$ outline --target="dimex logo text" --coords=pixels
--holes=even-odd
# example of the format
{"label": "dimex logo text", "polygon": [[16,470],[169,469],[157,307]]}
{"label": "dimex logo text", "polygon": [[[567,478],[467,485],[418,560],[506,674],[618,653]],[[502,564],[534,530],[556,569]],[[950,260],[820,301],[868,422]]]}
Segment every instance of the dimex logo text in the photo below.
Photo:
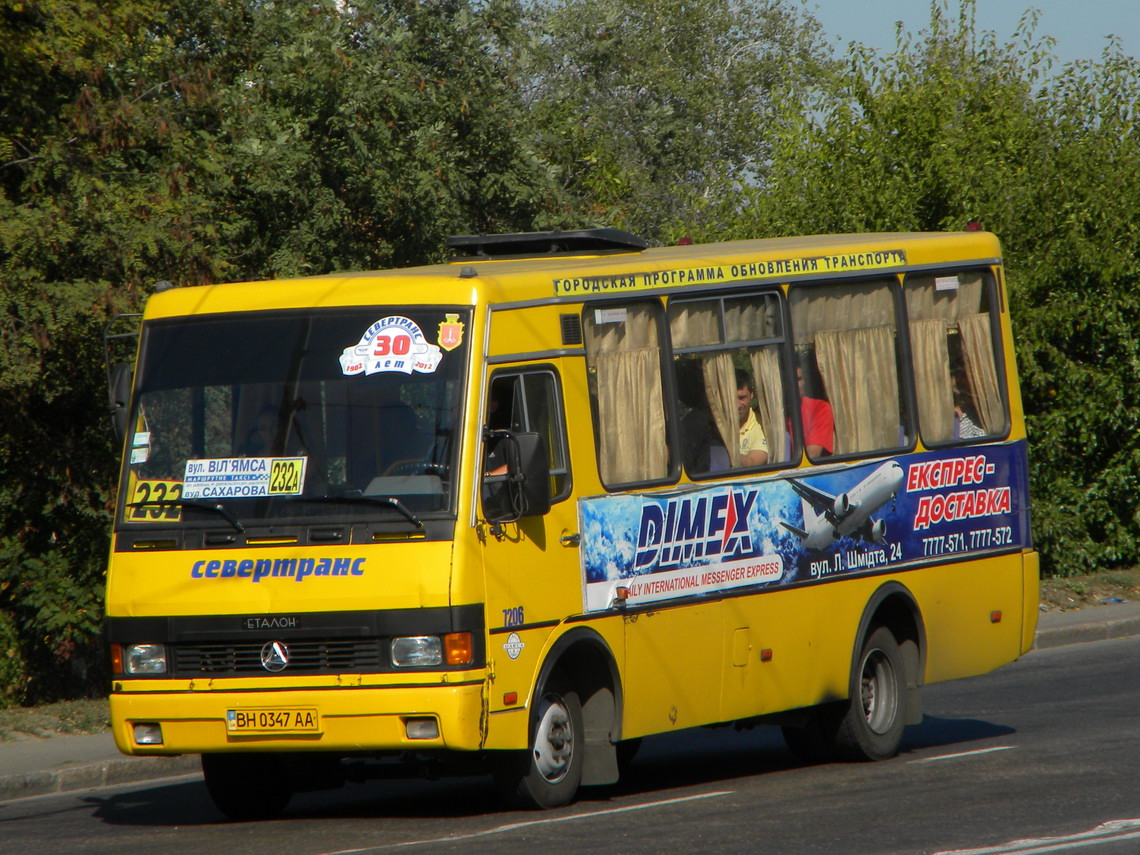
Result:
{"label": "dimex logo text", "polygon": [[720,561],[750,557],[757,554],[748,530],[748,517],[758,495],[755,490],[729,488],[721,492],[672,498],[646,503],[642,507],[634,569],[640,573],[651,567],[664,570],[715,560]]}

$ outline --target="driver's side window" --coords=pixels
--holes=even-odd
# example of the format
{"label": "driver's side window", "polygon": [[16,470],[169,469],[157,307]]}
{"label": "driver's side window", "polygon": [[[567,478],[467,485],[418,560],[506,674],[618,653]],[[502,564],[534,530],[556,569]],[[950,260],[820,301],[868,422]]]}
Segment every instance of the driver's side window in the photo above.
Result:
{"label": "driver's side window", "polygon": [[487,397],[487,409],[484,424],[493,434],[485,445],[484,472],[488,474],[502,474],[505,464],[497,453],[498,439],[493,435],[494,431],[531,432],[540,434],[544,440],[547,451],[551,480],[551,502],[565,499],[569,494],[571,485],[563,411],[558,376],[552,368],[544,367],[539,369],[500,371],[492,376]]}

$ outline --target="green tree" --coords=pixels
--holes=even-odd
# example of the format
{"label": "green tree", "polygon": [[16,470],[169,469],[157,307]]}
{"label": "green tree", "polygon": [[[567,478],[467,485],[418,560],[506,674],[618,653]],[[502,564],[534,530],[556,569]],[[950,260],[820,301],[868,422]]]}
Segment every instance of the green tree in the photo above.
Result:
{"label": "green tree", "polygon": [[28,695],[37,700],[99,686],[101,597],[117,458],[107,427],[101,340],[104,324],[116,311],[136,309],[157,279],[188,287],[218,281],[407,263],[439,257],[446,233],[525,227],[558,190],[530,148],[510,57],[519,19],[512,2],[363,2],[267,3],[260,0],[80,2],[41,0],[0,5],[0,460],[0,611],[12,614],[35,672]]}
{"label": "green tree", "polygon": [[223,235],[246,277],[290,275],[340,269],[397,266],[440,257],[446,235],[526,229],[556,194],[547,169],[532,150],[512,56],[520,17],[512,2],[462,3],[449,0],[351,3],[256,5],[243,52],[246,65],[224,85],[225,115],[217,134],[228,153],[232,185],[225,197]]}
{"label": "green tree", "polygon": [[34,699],[83,689],[100,669],[102,653],[95,641],[100,626],[102,577],[107,547],[107,521],[116,464],[104,413],[101,328],[111,312],[134,305],[142,288],[159,276],[200,282],[214,273],[209,222],[194,185],[211,174],[183,154],[195,150],[184,116],[196,110],[203,90],[192,66],[175,72],[154,23],[163,19],[163,4],[144,1],[116,4],[47,2],[6,4],[0,12],[0,327],[0,608],[13,613],[36,674],[29,688]]}
{"label": "green tree", "polygon": [[827,85],[810,92],[785,92],[770,170],[743,215],[725,214],[732,235],[961,229],[974,220],[998,234],[1004,245],[1015,340],[1029,429],[1035,533],[1048,571],[1063,575],[1134,563],[1140,558],[1140,508],[1135,497],[1140,448],[1138,383],[1140,360],[1140,291],[1136,288],[1140,253],[1140,157],[1136,121],[1140,95],[1140,69],[1110,43],[1100,62],[1080,62],[1054,73],[1050,41],[1035,37],[1035,18],[1028,14],[1011,43],[975,33],[972,3],[963,3],[960,17],[950,20],[942,3],[934,2],[930,28],[914,41],[902,36],[895,51],[884,56],[855,46],[845,66]]}
{"label": "green tree", "polygon": [[542,145],[570,199],[563,220],[585,215],[590,222],[625,228],[649,238],[667,240],[716,223],[708,212],[736,205],[742,188],[762,179],[769,157],[769,129],[778,105],[774,90],[809,86],[826,66],[827,54],[817,22],[785,3],[730,0],[615,2],[608,0],[555,0],[530,4],[536,37],[529,56],[531,83],[528,93]]}

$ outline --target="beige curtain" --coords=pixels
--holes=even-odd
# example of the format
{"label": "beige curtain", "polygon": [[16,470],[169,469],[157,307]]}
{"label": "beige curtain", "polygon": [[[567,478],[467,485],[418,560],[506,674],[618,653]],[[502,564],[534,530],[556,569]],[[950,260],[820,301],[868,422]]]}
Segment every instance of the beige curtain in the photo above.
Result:
{"label": "beige curtain", "polygon": [[702,354],[701,363],[706,395],[710,404],[712,417],[718,433],[727,451],[730,464],[733,468],[740,466],[739,444],[739,429],[737,425],[736,392],[735,371],[730,353],[726,351],[716,353]]}
{"label": "beige curtain", "polygon": [[840,454],[896,447],[899,443],[900,413],[895,351],[895,331],[893,325],[847,330],[821,330],[816,335],[816,358],[832,405],[835,425],[835,453]]}
{"label": "beige curtain", "polygon": [[669,311],[670,334],[674,348],[698,347],[703,345],[716,344],[722,340],[719,325],[718,303],[709,301],[695,302],[671,303]]}
{"label": "beige curtain", "polygon": [[614,484],[664,478],[668,470],[668,456],[657,328],[654,313],[649,305],[635,305],[588,315],[585,326],[587,358],[595,373],[599,421],[599,470],[603,483]]}
{"label": "beige curtain", "polygon": [[980,272],[956,274],[944,278],[956,280],[957,287],[938,289],[934,277],[907,277],[906,295],[908,314],[911,321],[940,319],[947,321],[955,321],[964,316],[981,312],[984,280]]}
{"label": "beige curtain", "polygon": [[850,286],[795,289],[792,293],[792,320],[796,345],[811,344],[819,331],[886,326],[895,322],[895,308],[892,291],[881,282],[869,282]]}
{"label": "beige curtain", "polygon": [[785,443],[786,421],[783,388],[778,347],[763,347],[751,352],[751,364],[756,387],[756,392],[761,425],[769,446],[769,463],[780,463],[787,459]]}
{"label": "beige curtain", "polygon": [[779,330],[779,303],[773,295],[753,295],[745,298],[726,300],[724,304],[725,316],[726,340],[730,342],[744,342],[776,336]]}
{"label": "beige curtain", "polygon": [[967,377],[977,410],[977,415],[980,421],[979,427],[987,434],[999,433],[1005,428],[1005,418],[996,371],[989,314],[984,313],[962,317],[959,321],[959,329],[962,339],[962,349]]}
{"label": "beige curtain", "polygon": [[947,341],[947,320],[933,319],[910,323],[914,367],[918,399],[919,421],[924,439],[928,442],[941,442],[953,438],[954,428],[954,406]]}

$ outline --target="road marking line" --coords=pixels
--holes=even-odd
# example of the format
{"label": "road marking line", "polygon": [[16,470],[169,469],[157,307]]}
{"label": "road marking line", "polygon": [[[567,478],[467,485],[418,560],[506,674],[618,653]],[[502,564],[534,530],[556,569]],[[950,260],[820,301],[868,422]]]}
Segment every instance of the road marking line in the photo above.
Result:
{"label": "road marking line", "polygon": [[989,748],[966,752],[957,753],[924,758],[908,761],[908,764],[917,764],[982,755],[1013,749],[1017,746],[998,746]]}
{"label": "road marking line", "polygon": [[1018,840],[995,847],[972,849],[939,851],[934,855],[1037,855],[1136,839],[1140,839],[1140,819],[1127,819],[1106,822],[1089,831],[1064,837]]}
{"label": "road marking line", "polygon": [[621,813],[644,810],[733,794],[734,791],[718,791],[699,795],[671,799],[579,814],[509,824],[466,834],[400,842],[356,849],[338,850],[325,855],[357,855],[389,849],[436,843],[452,843],[544,825],[608,816]]}

